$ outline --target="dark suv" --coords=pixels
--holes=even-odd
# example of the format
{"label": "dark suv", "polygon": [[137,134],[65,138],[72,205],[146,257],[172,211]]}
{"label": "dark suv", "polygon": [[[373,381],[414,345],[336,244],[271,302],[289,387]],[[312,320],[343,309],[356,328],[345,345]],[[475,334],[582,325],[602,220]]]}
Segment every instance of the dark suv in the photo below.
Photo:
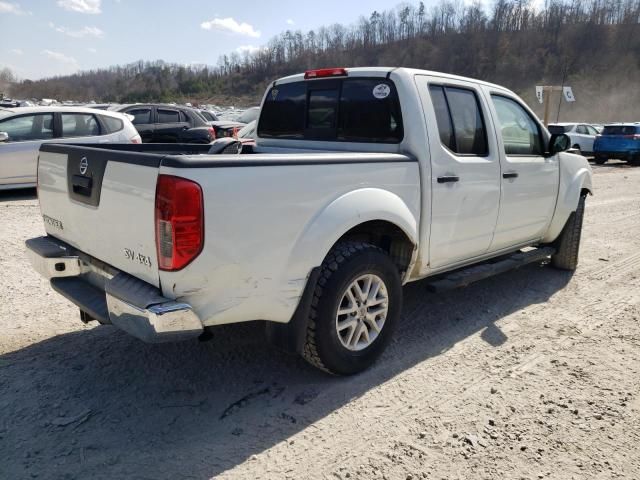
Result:
{"label": "dark suv", "polygon": [[215,140],[215,131],[197,111],[191,108],[182,106],[158,104],[135,104],[131,105],[118,105],[108,109],[129,114],[133,116],[132,122],[142,138],[142,143],[194,143],[205,144]]}

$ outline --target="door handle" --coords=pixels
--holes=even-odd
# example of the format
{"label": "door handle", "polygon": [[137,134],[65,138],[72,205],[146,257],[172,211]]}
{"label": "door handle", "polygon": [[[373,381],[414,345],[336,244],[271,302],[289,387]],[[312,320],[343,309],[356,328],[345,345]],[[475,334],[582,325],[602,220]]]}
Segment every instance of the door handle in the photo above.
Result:
{"label": "door handle", "polygon": [[440,183],[452,183],[460,181],[458,176],[439,176],[441,177],[437,177],[437,182]]}
{"label": "door handle", "polygon": [[516,172],[507,172],[502,174],[503,178],[507,179],[512,178],[516,178],[518,177],[518,173]]}

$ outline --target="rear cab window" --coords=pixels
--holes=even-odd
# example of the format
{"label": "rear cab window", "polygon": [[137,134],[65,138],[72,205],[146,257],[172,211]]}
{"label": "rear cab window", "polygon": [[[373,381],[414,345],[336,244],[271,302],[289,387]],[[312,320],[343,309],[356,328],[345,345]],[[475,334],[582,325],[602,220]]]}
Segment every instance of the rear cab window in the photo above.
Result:
{"label": "rear cab window", "polygon": [[400,143],[404,135],[401,111],[396,89],[392,81],[382,78],[345,77],[318,80],[300,81],[273,86],[268,92],[260,116],[257,136],[264,138],[317,140],[344,142],[383,143]]}

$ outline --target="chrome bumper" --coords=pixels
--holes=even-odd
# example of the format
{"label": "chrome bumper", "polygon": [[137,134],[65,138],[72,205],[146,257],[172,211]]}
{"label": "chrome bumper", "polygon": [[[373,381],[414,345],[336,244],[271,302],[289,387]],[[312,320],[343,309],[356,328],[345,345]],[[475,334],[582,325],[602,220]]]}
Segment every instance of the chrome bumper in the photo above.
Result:
{"label": "chrome bumper", "polygon": [[92,265],[92,258],[80,252],[52,237],[47,236],[26,240],[27,255],[35,270],[50,281],[53,288],[78,306],[83,313],[82,318],[94,319],[104,324],[111,324],[146,342],[152,343],[181,340],[199,336],[203,331],[202,323],[189,304],[175,301],[162,296],[161,292],[155,287],[109,266],[108,271]]}

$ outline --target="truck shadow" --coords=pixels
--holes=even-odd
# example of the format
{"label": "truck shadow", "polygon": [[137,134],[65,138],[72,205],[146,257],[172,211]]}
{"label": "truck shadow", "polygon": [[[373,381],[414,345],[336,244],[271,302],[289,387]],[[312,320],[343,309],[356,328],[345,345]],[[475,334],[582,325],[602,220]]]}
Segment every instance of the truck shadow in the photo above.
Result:
{"label": "truck shadow", "polygon": [[[392,342],[380,361],[370,370],[352,378],[331,377],[313,369],[301,359],[275,351],[266,344],[260,323],[220,327],[211,342],[146,345],[108,326],[61,335],[0,357],[0,404],[5,418],[0,423],[0,456],[6,478],[22,478],[37,474],[41,478],[211,478],[228,470],[300,432],[313,436],[311,425],[374,388],[422,362],[432,361],[462,340],[480,332],[481,348],[492,349],[510,341],[495,322],[525,307],[545,302],[569,282],[571,275],[548,268],[532,265],[459,290],[436,295],[427,293],[423,281],[406,286],[404,315]],[[527,319],[535,324],[535,315]]]}
{"label": "truck shadow", "polygon": [[25,188],[27,189],[5,190],[0,190],[0,203],[10,201],[28,200],[32,200],[37,199],[37,190],[34,188]]}

